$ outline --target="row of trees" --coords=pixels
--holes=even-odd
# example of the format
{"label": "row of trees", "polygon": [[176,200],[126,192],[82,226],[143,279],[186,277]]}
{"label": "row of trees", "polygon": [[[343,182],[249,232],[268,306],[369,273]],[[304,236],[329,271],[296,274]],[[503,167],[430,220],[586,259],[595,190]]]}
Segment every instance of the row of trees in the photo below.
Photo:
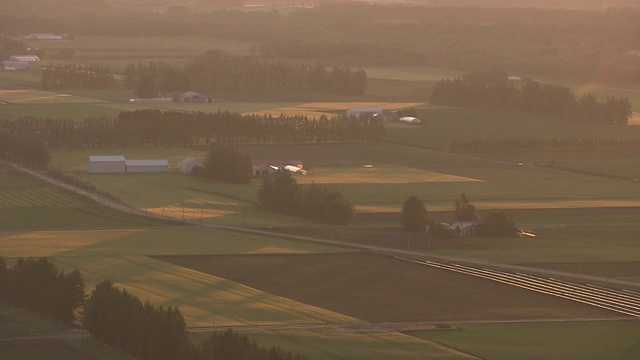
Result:
{"label": "row of trees", "polygon": [[0,157],[12,161],[25,164],[29,166],[41,168],[48,166],[51,158],[48,148],[44,140],[38,137],[34,134],[16,134],[11,131],[4,129],[0,129]]}
{"label": "row of trees", "polygon": [[285,170],[278,170],[275,174],[263,176],[263,183],[258,192],[258,203],[261,207],[273,212],[311,219],[323,223],[333,225],[349,225],[355,220],[355,208],[342,194],[336,191],[320,187],[314,184],[304,188],[300,186],[290,172]]}
{"label": "row of trees", "polygon": [[230,330],[220,333],[214,333],[197,346],[190,343],[184,319],[178,308],[158,306],[142,301],[125,290],[116,288],[111,281],[105,280],[97,285],[87,300],[84,312],[84,326],[95,338],[109,345],[122,350],[140,360],[173,360],[177,359],[190,360],[225,359],[244,360],[306,360],[304,356],[286,352],[277,347],[266,348],[251,341],[245,336],[238,335]]}
{"label": "row of trees", "polygon": [[12,304],[32,310],[44,316],[49,316],[55,319],[67,322],[73,321],[77,312],[85,302],[85,285],[81,275],[77,269],[68,273],[58,272],[52,261],[46,258],[20,258],[12,268],[8,268],[4,259],[0,256],[0,298]]}
{"label": "row of trees", "polygon": [[563,138],[559,139],[477,139],[465,141],[452,141],[449,148],[453,151],[501,150],[562,149],[597,150],[636,150],[640,149],[640,140],[636,139],[593,138]]}
{"label": "row of trees", "polygon": [[[469,200],[465,194],[461,194],[453,204],[454,211],[452,217],[454,222],[478,222],[475,234],[479,236],[515,236],[519,231],[513,219],[508,217],[503,211],[495,211],[488,214],[481,221],[476,211],[476,207]],[[442,236],[454,235],[451,230],[443,227],[440,223],[433,221],[427,219],[427,210],[422,200],[415,196],[411,196],[404,201],[401,214],[401,225],[405,231],[422,232],[426,231],[428,224],[429,234]]]}
{"label": "row of trees", "polygon": [[74,63],[72,64],[59,64],[55,65],[51,64],[43,69],[41,76],[41,84],[44,89],[103,89],[108,88],[113,81],[113,76],[107,67],[102,65],[79,65]]}
{"label": "row of trees", "polygon": [[543,84],[536,81],[525,81],[521,86],[509,81],[505,73],[495,72],[493,73],[466,74],[462,78],[444,79],[436,83],[432,93],[431,102],[435,104],[514,111],[551,116],[564,119],[574,119],[592,123],[626,125],[632,114],[630,101],[626,98],[608,97],[605,101],[599,102],[594,94],[586,94],[577,99],[569,87],[556,85]]}
{"label": "row of trees", "polygon": [[124,71],[126,87],[134,90],[137,97],[147,98],[156,97],[159,93],[192,90],[207,92],[216,92],[232,90],[254,90],[271,89],[313,91],[344,95],[363,95],[368,79],[364,70],[353,70],[348,67],[335,67],[328,69],[322,65],[311,65],[302,63],[270,62],[251,57],[240,57],[230,55],[218,50],[209,52],[182,67],[162,63],[130,64]]}
{"label": "row of trees", "polygon": [[209,151],[206,156],[204,163],[204,167],[194,167],[193,174],[197,176],[201,176],[233,184],[248,184],[251,171],[251,161],[249,156],[227,146],[219,144],[212,144]]}
{"label": "row of trees", "polygon": [[98,118],[77,122],[67,119],[42,119],[25,117],[17,120],[0,119],[0,130],[5,130],[12,136],[26,136],[37,137],[45,141],[50,148],[118,147],[163,146],[176,145],[180,146],[197,145],[203,139],[216,143],[232,145],[275,144],[311,144],[372,142],[379,141],[386,131],[382,121],[374,117],[354,117],[338,116],[330,118],[322,116],[318,119],[312,119],[302,116],[242,115],[238,113],[222,112],[213,113],[166,111],[148,109],[120,113],[117,119]]}
{"label": "row of trees", "polygon": [[83,321],[85,329],[91,333],[93,337],[109,345],[123,350],[127,353],[141,360],[149,359],[162,360],[182,359],[184,354],[188,353],[190,345],[187,335],[185,322],[178,308],[169,307],[156,307],[148,302],[143,303],[136,297],[124,290],[118,289],[110,281],[106,280],[97,285],[86,302]]}

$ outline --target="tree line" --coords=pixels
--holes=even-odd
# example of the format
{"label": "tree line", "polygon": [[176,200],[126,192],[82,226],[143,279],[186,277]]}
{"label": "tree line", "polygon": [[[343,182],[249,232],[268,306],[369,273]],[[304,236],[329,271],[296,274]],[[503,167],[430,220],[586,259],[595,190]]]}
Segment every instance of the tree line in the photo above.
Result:
{"label": "tree line", "polygon": [[78,310],[83,306],[85,298],[85,285],[81,275],[77,269],[67,273],[58,271],[52,261],[46,258],[19,258],[12,268],[8,268],[4,259],[0,256],[0,299],[17,306],[26,308],[38,313],[43,316],[49,316],[60,321],[69,322],[73,321]]}
{"label": "tree line", "polygon": [[355,208],[342,194],[337,191],[318,186],[314,183],[308,187],[301,187],[288,170],[279,170],[272,175],[263,174],[263,183],[258,192],[258,202],[259,206],[270,211],[288,215],[311,219],[318,222],[333,225],[349,225],[355,220]]}
{"label": "tree line", "polygon": [[43,89],[49,90],[52,89],[103,89],[108,88],[113,81],[113,76],[107,67],[102,65],[79,65],[75,64],[59,64],[55,65],[51,64],[43,69],[41,75],[41,82]]}
{"label": "tree line", "polygon": [[278,144],[312,144],[374,142],[379,141],[385,131],[382,121],[374,117],[348,117],[341,115],[330,118],[322,116],[316,120],[303,116],[242,115],[238,113],[223,112],[219,111],[215,113],[164,111],[148,109],[120,113],[117,119],[97,118],[88,118],[81,122],[65,119],[36,118],[24,117],[17,120],[0,119],[0,129],[12,136],[32,137],[45,141],[49,148],[99,148],[155,146],[179,146],[198,145],[202,139],[215,143],[231,145]]}
{"label": "tree line", "polygon": [[129,64],[124,72],[125,80],[125,87],[133,89],[138,98],[156,97],[159,93],[192,90],[207,92],[215,92],[233,90],[258,90],[267,89],[313,91],[344,95],[363,95],[368,79],[364,70],[353,70],[348,67],[333,67],[329,69],[322,65],[269,61],[261,60],[251,56],[233,56],[218,50],[208,52],[182,67],[161,63],[137,64]]}
{"label": "tree line", "polygon": [[466,73],[462,78],[446,79],[437,82],[433,90],[431,98],[432,103],[442,105],[512,111],[549,116],[565,119],[573,119],[591,123],[626,125],[632,114],[630,101],[626,98],[609,97],[604,101],[600,101],[592,94],[585,94],[578,98],[574,96],[569,87],[557,85],[544,84],[537,81],[529,80],[517,85],[508,80],[506,73],[498,72]]}
{"label": "tree line", "polygon": [[0,157],[10,161],[19,163],[34,167],[43,168],[48,166],[51,158],[48,147],[43,139],[34,134],[17,134],[6,129],[0,129]]}
{"label": "tree line", "polygon": [[465,141],[453,141],[450,145],[450,150],[455,151],[499,150],[519,150],[568,149],[591,150],[636,150],[640,149],[640,140],[634,139],[592,138],[562,138],[558,139],[476,139]]}

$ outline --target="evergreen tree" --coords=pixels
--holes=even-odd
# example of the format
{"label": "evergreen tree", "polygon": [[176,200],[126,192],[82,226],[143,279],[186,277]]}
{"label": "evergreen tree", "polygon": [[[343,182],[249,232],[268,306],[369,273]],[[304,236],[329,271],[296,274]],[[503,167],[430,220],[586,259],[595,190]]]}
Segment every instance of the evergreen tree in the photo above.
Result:
{"label": "evergreen tree", "polygon": [[415,196],[411,196],[404,201],[402,211],[401,218],[401,222],[403,229],[407,231],[411,231],[424,232],[427,221],[426,217],[427,211],[421,199]]}
{"label": "evergreen tree", "polygon": [[469,202],[465,194],[461,194],[459,198],[453,203],[454,209],[454,221],[477,221],[479,218],[476,212],[475,206]]}

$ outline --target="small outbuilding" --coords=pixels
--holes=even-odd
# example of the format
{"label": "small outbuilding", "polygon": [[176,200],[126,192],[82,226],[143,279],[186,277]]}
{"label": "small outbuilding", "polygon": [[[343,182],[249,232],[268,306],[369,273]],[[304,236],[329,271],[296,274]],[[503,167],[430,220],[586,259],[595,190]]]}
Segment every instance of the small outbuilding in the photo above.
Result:
{"label": "small outbuilding", "polygon": [[204,164],[199,160],[189,157],[182,160],[178,163],[179,171],[183,173],[191,173],[195,167],[204,167]]}
{"label": "small outbuilding", "polygon": [[167,160],[126,160],[126,173],[140,173],[163,172],[167,172],[169,169],[169,164]]}
{"label": "small outbuilding", "polygon": [[126,173],[126,160],[124,156],[89,156],[86,162],[86,168],[87,172],[92,173]]}
{"label": "small outbuilding", "polygon": [[449,229],[455,232],[460,236],[467,237],[465,236],[470,236],[474,235],[478,225],[481,222],[477,221],[458,221],[453,223],[448,226]]}

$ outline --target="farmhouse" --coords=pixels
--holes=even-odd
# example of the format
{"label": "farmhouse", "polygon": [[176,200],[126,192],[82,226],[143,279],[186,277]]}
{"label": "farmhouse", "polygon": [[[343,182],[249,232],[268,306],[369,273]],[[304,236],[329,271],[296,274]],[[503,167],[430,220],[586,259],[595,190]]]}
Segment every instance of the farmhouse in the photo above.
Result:
{"label": "farmhouse", "polygon": [[400,117],[398,120],[400,123],[416,125],[419,124],[421,124],[421,120],[417,118],[408,116],[404,116],[406,117]]}
{"label": "farmhouse", "polygon": [[126,160],[124,156],[89,156],[86,162],[86,168],[87,172],[92,173],[126,173]]}
{"label": "farmhouse", "polygon": [[269,165],[265,165],[263,166],[258,168],[253,171],[253,174],[257,176],[270,175],[271,175],[275,173],[280,169],[276,166]]}
{"label": "farmhouse", "polygon": [[203,163],[199,160],[189,157],[180,161],[178,164],[179,171],[183,173],[191,173],[195,167],[204,167]]}
{"label": "farmhouse", "polygon": [[139,173],[162,172],[167,172],[169,168],[169,164],[167,160],[126,160],[126,173]]}
{"label": "farmhouse", "polygon": [[26,70],[30,69],[30,67],[31,63],[26,61],[18,61],[7,60],[3,61],[3,69],[6,70]]}
{"label": "farmhouse", "polygon": [[448,225],[449,229],[454,231],[460,236],[472,236],[475,232],[479,221],[458,221]]}

